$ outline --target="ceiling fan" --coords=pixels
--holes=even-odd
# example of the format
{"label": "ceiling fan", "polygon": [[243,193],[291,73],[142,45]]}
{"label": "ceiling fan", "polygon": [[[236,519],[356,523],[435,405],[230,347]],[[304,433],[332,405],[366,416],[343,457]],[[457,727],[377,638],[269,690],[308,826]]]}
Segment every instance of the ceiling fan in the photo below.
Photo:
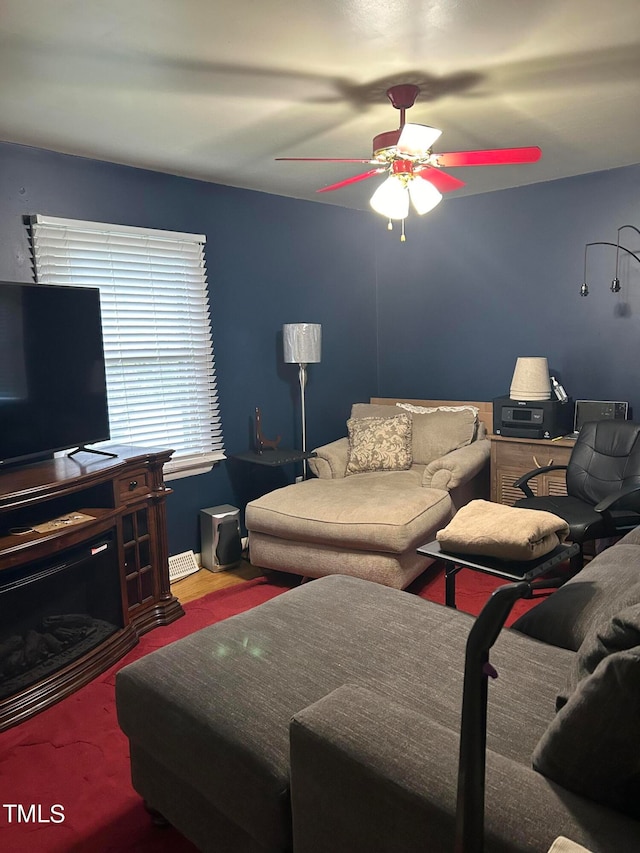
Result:
{"label": "ceiling fan", "polygon": [[319,189],[316,192],[329,192],[386,172],[388,177],[376,190],[370,200],[373,209],[388,218],[390,230],[394,219],[402,220],[402,238],[404,242],[404,221],[409,211],[410,201],[419,215],[425,214],[442,200],[442,193],[454,191],[464,186],[465,182],[445,172],[442,167],[450,167],[518,164],[536,162],[541,156],[541,149],[537,146],[443,153],[434,153],[431,146],[441,136],[441,130],[425,125],[405,123],[406,110],[414,105],[420,90],[415,84],[401,84],[390,87],[386,93],[393,107],[400,111],[400,125],[398,129],[381,133],[374,137],[372,158],[279,157],[275,159],[281,161],[366,163],[375,167],[365,172]]}

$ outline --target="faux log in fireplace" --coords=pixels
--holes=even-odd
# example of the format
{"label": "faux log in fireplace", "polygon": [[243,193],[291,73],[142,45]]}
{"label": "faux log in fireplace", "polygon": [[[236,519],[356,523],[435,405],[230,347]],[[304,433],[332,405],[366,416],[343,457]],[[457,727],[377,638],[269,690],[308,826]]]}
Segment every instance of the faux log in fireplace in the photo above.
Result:
{"label": "faux log in fireplace", "polygon": [[150,451],[118,446],[109,448],[117,458],[98,457],[86,452],[0,472],[0,731],[14,725],[73,692],[108,667],[138,642],[139,635],[157,625],[168,624],[183,614],[182,606],[170,593],[166,536],[165,500],[170,491],[163,483],[162,468],[172,451]]}

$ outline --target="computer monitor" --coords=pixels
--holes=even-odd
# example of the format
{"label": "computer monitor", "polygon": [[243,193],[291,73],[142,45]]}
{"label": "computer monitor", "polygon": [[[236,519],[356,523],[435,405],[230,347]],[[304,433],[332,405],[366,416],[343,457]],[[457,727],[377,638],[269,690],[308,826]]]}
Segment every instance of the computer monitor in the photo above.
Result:
{"label": "computer monitor", "polygon": [[611,419],[618,420],[625,420],[628,416],[628,402],[615,401],[577,400],[575,404],[574,425],[574,433],[578,434],[583,424],[590,421],[607,420]]}

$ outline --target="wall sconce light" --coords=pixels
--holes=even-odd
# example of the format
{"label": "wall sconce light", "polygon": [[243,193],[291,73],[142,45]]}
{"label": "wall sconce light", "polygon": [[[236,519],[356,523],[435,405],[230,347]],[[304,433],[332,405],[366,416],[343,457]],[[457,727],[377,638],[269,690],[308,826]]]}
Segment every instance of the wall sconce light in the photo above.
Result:
{"label": "wall sconce light", "polygon": [[623,225],[617,229],[617,242],[613,243],[608,241],[596,241],[585,244],[584,255],[584,265],[583,282],[580,289],[580,295],[584,297],[589,296],[589,288],[587,282],[587,255],[589,247],[596,245],[608,245],[616,248],[615,275],[611,282],[610,290],[614,293],[619,292],[621,288],[620,281],[618,277],[619,267],[619,254],[621,250],[633,257],[640,263],[640,256],[620,243],[620,232],[627,227],[631,229],[640,235],[640,229],[632,225]]}
{"label": "wall sconce light", "polygon": [[[299,378],[301,397],[302,452],[306,453],[306,424],[305,391],[307,379],[307,364],[312,363],[319,363],[321,359],[321,325],[308,323],[283,324],[283,346],[285,363],[297,363],[299,367]],[[307,462],[303,460],[303,475],[305,480],[307,475]]]}

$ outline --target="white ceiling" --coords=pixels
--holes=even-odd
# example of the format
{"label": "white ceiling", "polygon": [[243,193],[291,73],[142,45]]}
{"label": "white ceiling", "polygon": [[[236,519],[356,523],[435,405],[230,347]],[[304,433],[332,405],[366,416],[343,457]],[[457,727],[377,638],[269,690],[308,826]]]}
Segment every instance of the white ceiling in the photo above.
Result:
{"label": "white ceiling", "polygon": [[277,156],[369,157],[373,135],[397,128],[399,116],[384,93],[392,83],[411,82],[421,86],[421,95],[406,119],[442,128],[435,152],[538,144],[544,153],[538,164],[450,169],[468,185],[453,195],[477,193],[640,163],[640,0],[401,0],[0,0],[0,139],[264,192],[365,209],[378,178],[318,196],[317,189],[370,168],[356,164],[274,162]]}

